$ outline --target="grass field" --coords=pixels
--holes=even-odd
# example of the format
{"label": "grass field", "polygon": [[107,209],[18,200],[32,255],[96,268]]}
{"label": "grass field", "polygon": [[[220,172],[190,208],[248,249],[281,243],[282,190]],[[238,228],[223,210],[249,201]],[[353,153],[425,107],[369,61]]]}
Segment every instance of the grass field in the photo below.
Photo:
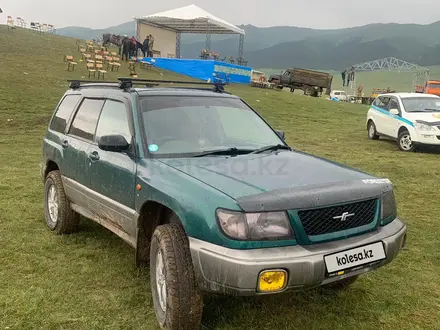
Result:
{"label": "grass field", "polygon": [[[43,187],[39,177],[39,166],[42,138],[54,107],[67,87],[66,79],[86,75],[84,64],[79,62],[75,73],[68,73],[62,57],[67,54],[78,55],[75,40],[55,36],[41,35],[21,30],[9,34],[4,26],[0,27],[0,195],[0,329],[157,329],[152,304],[147,270],[135,268],[134,251],[113,234],[89,221],[82,221],[80,233],[61,237],[53,235],[46,227],[43,215]],[[259,111],[275,128],[285,130],[289,144],[294,148],[338,161],[382,177],[389,177],[395,185],[400,215],[407,223],[409,232],[407,247],[393,263],[375,272],[363,276],[349,289],[338,294],[320,289],[260,298],[217,298],[204,307],[203,327],[210,329],[440,329],[440,229],[438,193],[440,179],[439,154],[434,152],[408,154],[400,152],[392,141],[368,141],[365,124],[366,106],[333,102],[269,90],[252,89],[246,86],[229,86],[229,90],[241,96]],[[139,71],[141,77],[162,78],[160,71]],[[166,72],[162,73],[168,79],[183,79]],[[119,75],[125,75],[129,72],[124,65]],[[114,79],[118,74],[112,73],[109,78]]]}

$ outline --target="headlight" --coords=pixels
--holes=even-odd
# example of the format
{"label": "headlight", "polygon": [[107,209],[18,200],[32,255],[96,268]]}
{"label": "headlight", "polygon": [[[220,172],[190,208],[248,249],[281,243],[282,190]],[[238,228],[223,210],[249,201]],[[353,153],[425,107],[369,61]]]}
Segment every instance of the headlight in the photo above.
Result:
{"label": "headlight", "polygon": [[381,200],[381,225],[385,225],[390,223],[396,218],[397,214],[397,207],[395,199],[394,193],[395,192],[391,191],[382,195]]}
{"label": "headlight", "polygon": [[273,240],[290,239],[294,237],[286,212],[245,213],[218,209],[216,213],[220,226],[226,235],[233,239],[242,240]]}
{"label": "headlight", "polygon": [[417,123],[415,123],[415,127],[417,130],[424,131],[435,131],[435,129],[431,126],[424,124],[415,122]]}

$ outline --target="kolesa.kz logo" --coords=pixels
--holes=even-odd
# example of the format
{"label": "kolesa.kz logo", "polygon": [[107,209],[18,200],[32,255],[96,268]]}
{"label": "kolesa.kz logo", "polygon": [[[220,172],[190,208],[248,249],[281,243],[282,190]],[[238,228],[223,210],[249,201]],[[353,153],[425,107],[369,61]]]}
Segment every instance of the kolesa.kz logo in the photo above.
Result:
{"label": "kolesa.kz logo", "polygon": [[373,251],[371,250],[363,250],[363,254],[362,252],[351,255],[344,254],[346,255],[342,257],[336,257],[336,259],[338,266],[346,265],[347,264],[354,263],[358,261],[374,258]]}

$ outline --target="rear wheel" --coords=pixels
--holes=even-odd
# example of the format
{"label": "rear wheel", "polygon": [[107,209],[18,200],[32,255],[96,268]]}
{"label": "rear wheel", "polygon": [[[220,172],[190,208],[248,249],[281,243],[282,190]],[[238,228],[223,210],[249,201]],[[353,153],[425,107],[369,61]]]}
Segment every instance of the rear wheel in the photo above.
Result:
{"label": "rear wheel", "polygon": [[150,276],[152,295],[156,317],[160,326],[164,329],[173,330],[177,330],[196,329],[200,328],[203,308],[203,303],[202,296],[197,287],[187,236],[180,224],[170,223],[169,224],[158,226],[155,231],[151,240],[150,257]]}
{"label": "rear wheel", "polygon": [[411,152],[415,151],[415,146],[411,139],[411,137],[410,133],[406,130],[405,130],[401,132],[398,137],[397,142],[399,149],[406,152]]}
{"label": "rear wheel", "polygon": [[48,227],[57,234],[68,234],[74,232],[77,228],[79,221],[79,214],[73,211],[70,207],[70,202],[66,196],[59,171],[52,171],[46,177],[44,189],[44,214]]}
{"label": "rear wheel", "polygon": [[372,140],[376,140],[379,139],[379,135],[377,134],[376,127],[373,121],[370,121],[368,124],[368,138]]}

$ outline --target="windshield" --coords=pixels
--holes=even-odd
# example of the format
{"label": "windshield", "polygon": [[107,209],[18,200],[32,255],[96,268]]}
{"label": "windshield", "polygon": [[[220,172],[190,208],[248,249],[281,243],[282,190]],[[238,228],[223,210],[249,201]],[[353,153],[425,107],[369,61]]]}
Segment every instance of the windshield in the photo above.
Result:
{"label": "windshield", "polygon": [[406,111],[409,112],[440,112],[440,98],[434,97],[412,97],[408,98],[402,98],[402,102]]}
{"label": "windshield", "polygon": [[284,144],[277,134],[253,111],[245,103],[238,99],[221,97],[157,96],[141,97],[141,108],[149,151],[157,155],[178,155],[196,153],[228,148],[245,149],[251,151],[270,145]]}

